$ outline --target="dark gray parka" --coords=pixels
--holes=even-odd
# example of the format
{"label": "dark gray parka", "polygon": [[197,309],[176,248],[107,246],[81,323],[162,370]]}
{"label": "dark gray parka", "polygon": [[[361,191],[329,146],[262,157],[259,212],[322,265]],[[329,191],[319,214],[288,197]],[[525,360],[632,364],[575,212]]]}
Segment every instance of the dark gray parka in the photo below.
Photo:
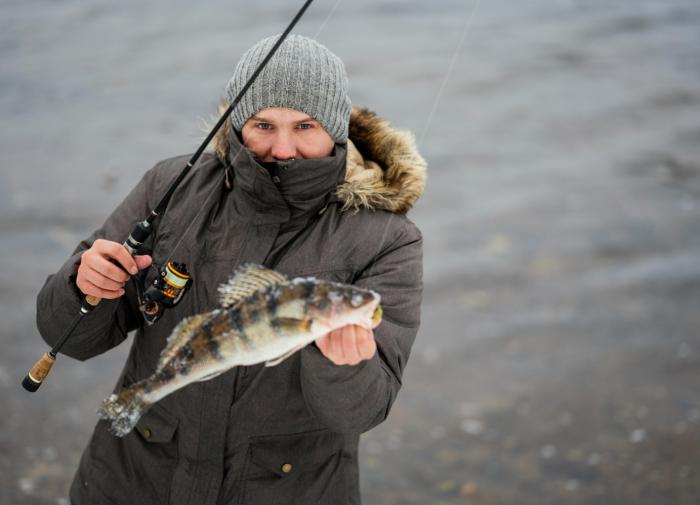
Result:
{"label": "dark gray parka", "polygon": [[[426,168],[409,133],[398,131],[367,110],[352,110],[349,143],[337,146],[331,157],[280,163],[276,175],[261,167],[249,151],[242,148],[235,134],[221,132],[214,141],[215,154],[206,154],[177,190],[165,214],[157,221],[147,247],[156,264],[162,264],[181,240],[171,259],[187,263],[195,283],[179,306],[167,312],[157,324],[144,327],[130,282],[122,299],[102,302],[83,322],[61,352],[83,361],[121,343],[130,331],[138,330],[116,390],[152,374],[170,331],[184,317],[217,307],[217,286],[226,281],[237,266],[245,262],[258,262],[292,277],[309,276],[355,284],[376,290],[382,296],[383,322],[374,330],[379,352],[356,366],[336,366],[312,344],[274,367],[238,367],[211,380],[190,385],[160,400],[141,419],[134,430],[121,439],[110,434],[104,421],[98,422],[70,490],[72,504],[317,504],[360,503],[357,455],[359,435],[385,420],[396,395],[419,323],[422,282],[422,247],[420,231],[404,215],[424,190]],[[81,255],[98,237],[122,243],[136,222],[146,217],[189,158],[181,157],[162,161],[150,171],[96,232],[79,244],[72,258],[47,280],[38,297],[37,324],[45,341],[52,346],[77,312],[81,301],[74,280]]]}

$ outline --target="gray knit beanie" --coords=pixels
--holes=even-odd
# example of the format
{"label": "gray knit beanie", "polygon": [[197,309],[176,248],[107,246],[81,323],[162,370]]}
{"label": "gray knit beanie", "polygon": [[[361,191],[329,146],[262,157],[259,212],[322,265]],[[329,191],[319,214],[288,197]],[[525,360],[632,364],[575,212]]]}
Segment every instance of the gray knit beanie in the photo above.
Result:
{"label": "gray knit beanie", "polygon": [[[235,108],[232,114],[232,122],[234,129],[240,132],[246,121],[260,110],[271,107],[282,107],[295,109],[305,113],[319,122],[336,143],[346,143],[351,105],[348,95],[348,81],[344,66],[341,59],[324,46],[312,39],[299,35],[290,34],[285,40]],[[234,74],[224,90],[230,104],[280,36],[276,35],[262,40],[249,49],[242,57],[235,68]]]}

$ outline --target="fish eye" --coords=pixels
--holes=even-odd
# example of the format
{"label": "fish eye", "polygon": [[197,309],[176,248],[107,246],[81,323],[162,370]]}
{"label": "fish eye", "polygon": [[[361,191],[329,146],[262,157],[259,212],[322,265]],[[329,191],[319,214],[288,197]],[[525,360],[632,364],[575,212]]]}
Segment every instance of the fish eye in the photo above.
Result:
{"label": "fish eye", "polygon": [[353,307],[358,307],[362,305],[363,299],[363,298],[362,294],[358,293],[354,293],[351,297],[350,302]]}

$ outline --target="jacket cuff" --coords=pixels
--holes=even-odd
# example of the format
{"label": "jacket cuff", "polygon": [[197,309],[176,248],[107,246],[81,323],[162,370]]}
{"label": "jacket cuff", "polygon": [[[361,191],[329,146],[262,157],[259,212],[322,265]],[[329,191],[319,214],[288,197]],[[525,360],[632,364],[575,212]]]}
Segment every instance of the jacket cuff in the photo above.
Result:
{"label": "jacket cuff", "polygon": [[378,352],[371,358],[356,365],[337,365],[324,356],[316,346],[310,345],[301,350],[301,381],[302,389],[307,406],[317,419],[334,431],[360,433],[366,431],[383,420],[388,409],[388,374],[383,370]]}
{"label": "jacket cuff", "polygon": [[64,305],[69,307],[70,312],[76,312],[81,307],[84,295],[79,289],[76,284],[77,272],[80,263],[82,252],[80,252],[70,257],[57,273],[56,277],[60,279],[62,283],[70,294],[69,296],[65,297],[66,302]]}
{"label": "jacket cuff", "polygon": [[[56,274],[57,280],[61,285],[56,287],[62,292],[67,293],[67,296],[61,298],[62,301],[61,306],[63,310],[71,315],[76,315],[80,309],[86,295],[79,289],[76,283],[77,273],[83,251],[73,255],[69,259]],[[94,315],[109,309],[106,307],[116,308],[116,303],[112,300],[102,300],[93,310],[90,315]]]}
{"label": "jacket cuff", "polygon": [[[71,256],[55,274],[51,276],[37,298],[37,325],[40,333],[45,342],[51,346],[55,345],[67,327],[79,313],[85,295],[80,291],[75,282],[82,251]],[[85,359],[95,354],[86,351],[92,347],[93,340],[101,340],[105,332],[99,332],[97,336],[88,337],[90,327],[100,327],[108,320],[112,318],[118,305],[111,300],[103,300],[89,315],[85,316],[85,320],[61,349],[62,353],[77,359]]]}

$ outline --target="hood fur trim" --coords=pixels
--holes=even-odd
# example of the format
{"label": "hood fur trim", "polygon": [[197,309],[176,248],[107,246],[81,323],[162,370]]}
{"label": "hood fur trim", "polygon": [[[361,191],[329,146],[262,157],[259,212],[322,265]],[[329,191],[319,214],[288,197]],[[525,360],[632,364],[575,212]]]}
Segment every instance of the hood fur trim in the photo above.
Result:
{"label": "hood fur trim", "polygon": [[427,174],[427,164],[416,148],[414,136],[410,132],[393,129],[388,122],[367,109],[361,108],[353,108],[350,119],[347,161],[345,182],[339,186],[337,194],[344,203],[344,208],[357,210],[362,207],[373,209],[382,209],[397,213],[406,213],[420,197],[424,191]]}
{"label": "hood fur trim", "polygon": [[[343,203],[343,210],[379,209],[402,214],[407,212],[421,196],[424,190],[427,176],[427,164],[416,148],[414,136],[409,132],[392,128],[388,122],[367,109],[353,107],[350,118],[345,181],[338,186],[337,195]],[[213,150],[222,162],[228,166],[229,144],[228,132],[232,131],[230,116],[211,142]],[[229,104],[223,100],[219,109],[220,114],[224,112]]]}

